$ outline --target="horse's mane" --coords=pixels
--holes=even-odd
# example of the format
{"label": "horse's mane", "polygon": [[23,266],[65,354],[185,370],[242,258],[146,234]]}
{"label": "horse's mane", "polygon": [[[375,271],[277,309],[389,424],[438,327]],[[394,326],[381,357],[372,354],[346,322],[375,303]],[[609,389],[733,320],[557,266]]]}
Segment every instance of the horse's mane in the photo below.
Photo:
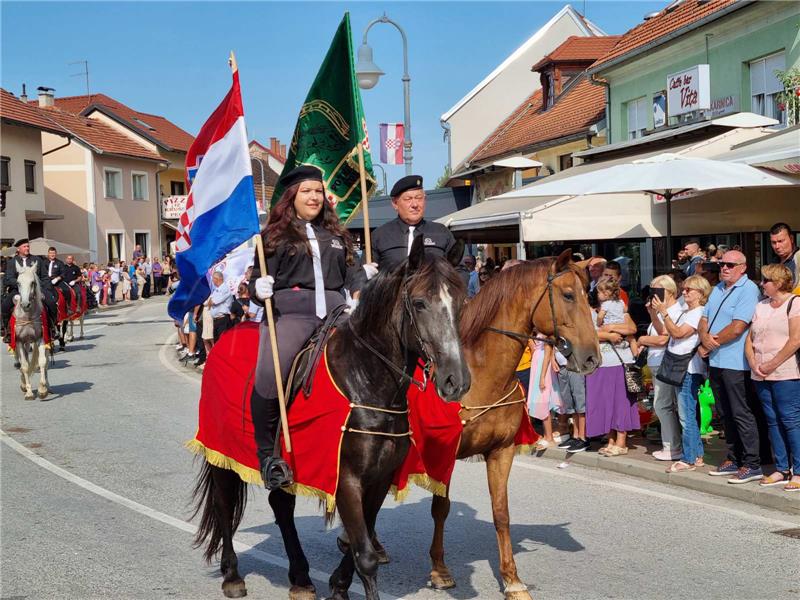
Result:
{"label": "horse's mane", "polygon": [[[400,288],[405,278],[406,263],[403,263],[390,272],[382,271],[362,289],[357,310],[351,316],[349,323],[362,334],[379,328],[378,324],[388,323],[392,319],[394,309],[400,299]],[[413,293],[421,288],[427,288],[441,281],[446,282],[451,289],[455,288],[454,303],[462,304],[466,291],[463,282],[451,265],[445,259],[426,255],[421,265],[408,279],[409,291]]]}
{"label": "horse's mane", "polygon": [[[467,303],[463,311],[460,328],[462,344],[466,347],[472,347],[480,338],[496,317],[501,306],[510,302],[520,295],[528,300],[533,308],[535,288],[544,283],[548,272],[555,261],[556,257],[545,257],[529,261],[526,261],[498,273],[480,288],[480,292]],[[580,277],[582,284],[587,280],[585,270],[570,262],[568,268]]]}

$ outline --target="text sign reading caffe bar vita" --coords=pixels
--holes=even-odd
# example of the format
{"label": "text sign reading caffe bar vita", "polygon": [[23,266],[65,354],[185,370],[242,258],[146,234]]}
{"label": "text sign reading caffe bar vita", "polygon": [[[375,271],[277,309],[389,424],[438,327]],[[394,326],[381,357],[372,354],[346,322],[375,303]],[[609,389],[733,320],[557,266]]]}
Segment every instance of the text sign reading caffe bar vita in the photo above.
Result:
{"label": "text sign reading caffe bar vita", "polygon": [[179,219],[185,210],[187,198],[187,195],[174,195],[170,196],[162,197],[162,219]]}
{"label": "text sign reading caffe bar vita", "polygon": [[710,72],[708,64],[700,64],[686,70],[667,76],[667,107],[669,116],[676,116],[697,110],[709,109],[711,100],[710,87]]}

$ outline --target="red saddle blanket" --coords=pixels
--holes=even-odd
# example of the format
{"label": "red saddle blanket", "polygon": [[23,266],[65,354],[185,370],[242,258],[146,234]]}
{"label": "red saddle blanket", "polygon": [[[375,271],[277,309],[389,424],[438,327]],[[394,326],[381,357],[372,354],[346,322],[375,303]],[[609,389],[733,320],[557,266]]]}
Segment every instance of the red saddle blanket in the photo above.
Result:
{"label": "red saddle blanket", "polygon": [[[12,314],[9,321],[10,340],[9,347],[13,352],[16,348],[16,334],[15,330],[16,326],[16,317]],[[51,343],[49,327],[48,328],[47,312],[42,309],[41,314],[43,336],[45,344]]]}
{"label": "red saddle blanket", "polygon": [[[211,464],[233,470],[247,483],[262,485],[251,418],[250,403],[259,337],[258,324],[241,323],[224,334],[214,346],[207,360],[202,380],[198,429],[194,439],[186,444],[190,450],[205,457]],[[333,511],[338,483],[341,443],[351,410],[350,403],[330,376],[326,353],[316,371],[312,396],[306,397],[301,391],[294,400],[288,415],[292,452],[283,451],[284,457],[292,467],[295,483],[290,489],[291,493],[315,496],[324,501],[328,512]],[[445,403],[436,393],[433,384],[429,383],[423,392],[413,385],[408,394],[410,427],[412,431],[412,443],[405,461],[394,475],[391,491],[399,501],[405,497],[412,482],[439,495],[445,494],[453,471],[462,427],[459,403]],[[519,409],[525,412],[517,439],[519,445],[532,444],[538,438],[531,427],[524,402]]]}
{"label": "red saddle blanket", "polygon": [[77,285],[72,288],[73,293],[70,297],[66,297],[60,288],[56,288],[57,296],[58,320],[59,322],[76,319],[87,311],[87,299],[85,286],[81,285]]}

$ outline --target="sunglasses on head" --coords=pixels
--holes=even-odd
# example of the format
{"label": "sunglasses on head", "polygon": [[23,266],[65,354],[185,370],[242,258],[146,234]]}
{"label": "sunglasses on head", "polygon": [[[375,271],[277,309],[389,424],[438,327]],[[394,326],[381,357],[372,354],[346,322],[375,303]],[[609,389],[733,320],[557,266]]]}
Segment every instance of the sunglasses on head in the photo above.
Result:
{"label": "sunglasses on head", "polygon": [[727,268],[732,269],[745,263],[733,262],[719,262],[720,268]]}

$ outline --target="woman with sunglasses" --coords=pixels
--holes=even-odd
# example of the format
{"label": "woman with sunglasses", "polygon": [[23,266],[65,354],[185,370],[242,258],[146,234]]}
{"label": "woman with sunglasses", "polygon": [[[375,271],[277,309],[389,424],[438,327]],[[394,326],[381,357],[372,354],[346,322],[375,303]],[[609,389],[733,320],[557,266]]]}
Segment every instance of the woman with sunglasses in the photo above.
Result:
{"label": "woman with sunglasses", "polygon": [[767,298],[761,301],[757,306],[745,347],[745,354],[751,369],[751,375],[767,421],[769,436],[774,454],[776,472],[762,477],[760,486],[782,486],[785,491],[800,491],[800,359],[797,354],[800,344],[800,299],[791,293],[793,276],[790,270],[784,265],[772,264],[762,267],[762,288]]}
{"label": "woman with sunglasses", "polygon": [[663,320],[664,326],[670,339],[666,349],[673,355],[682,355],[693,354],[688,364],[687,369],[680,386],[669,385],[678,401],[678,412],[682,430],[682,458],[668,467],[667,472],[674,473],[694,470],[705,465],[703,458],[704,452],[697,417],[699,389],[707,377],[707,366],[697,351],[700,343],[698,329],[705,305],[711,292],[711,287],[706,279],[698,275],[692,275],[683,282],[682,291],[686,306],[683,311],[678,303],[668,309],[659,298],[653,298],[651,302]]}
{"label": "woman with sunglasses", "polygon": [[682,455],[681,434],[678,416],[678,404],[672,386],[658,380],[654,376],[657,372],[664,354],[669,337],[664,326],[663,320],[653,304],[653,299],[660,299],[668,312],[673,305],[678,305],[677,296],[677,289],[674,279],[667,275],[660,275],[650,282],[650,297],[645,305],[651,320],[646,335],[639,337],[636,343],[642,351],[647,351],[647,365],[653,375],[654,394],[653,409],[661,425],[662,449],[651,454],[656,460],[671,461],[680,459]]}

